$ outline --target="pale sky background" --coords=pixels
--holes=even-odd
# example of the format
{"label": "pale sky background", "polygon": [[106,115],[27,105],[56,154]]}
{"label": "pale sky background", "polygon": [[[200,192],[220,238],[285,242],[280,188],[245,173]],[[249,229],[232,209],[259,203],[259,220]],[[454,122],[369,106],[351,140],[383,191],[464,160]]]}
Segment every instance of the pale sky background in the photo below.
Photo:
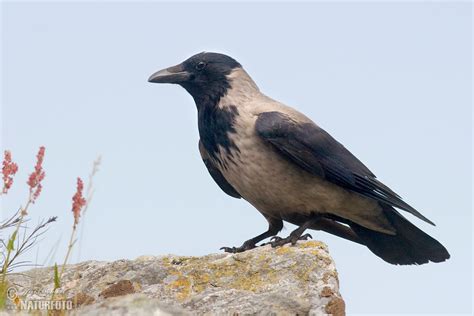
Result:
{"label": "pale sky background", "polygon": [[[46,145],[44,192],[31,210],[32,223],[49,216],[60,216],[36,250],[23,258],[41,263],[59,239],[59,246],[54,260],[62,263],[72,223],[71,202],[77,175],[86,179],[96,155],[103,154],[103,163],[96,179],[96,193],[86,218],[80,260],[113,260],[151,254],[200,255],[218,251],[221,246],[236,246],[268,228],[265,219],[245,201],[231,198],[223,193],[208,175],[197,149],[198,136],[195,106],[191,97],[179,86],[148,84],[147,77],[156,70],[176,64],[194,54],[206,50],[226,53],[239,60],[265,93],[304,112],[351,150],[381,179],[437,225],[433,227],[407,215],[415,223],[446,246],[453,257],[446,263],[404,267],[388,265],[363,247],[320,232],[312,232],[312,236],[328,244],[340,275],[341,290],[349,313],[470,313],[472,300],[472,150],[472,40],[470,3],[321,3],[309,4],[127,3],[21,3],[13,1],[2,3],[2,100],[2,149],[11,149],[20,169],[13,189],[3,200],[2,216],[10,214],[26,199],[27,189],[25,182],[33,167],[38,146]],[[294,226],[287,225],[282,235],[287,235]],[[72,262],[79,260],[76,247]]]}

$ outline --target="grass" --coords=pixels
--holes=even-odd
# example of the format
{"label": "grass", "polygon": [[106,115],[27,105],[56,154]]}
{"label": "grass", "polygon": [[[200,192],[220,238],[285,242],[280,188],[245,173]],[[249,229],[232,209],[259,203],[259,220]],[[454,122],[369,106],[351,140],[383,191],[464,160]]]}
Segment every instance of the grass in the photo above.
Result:
{"label": "grass", "polygon": [[[56,216],[42,221],[33,228],[29,228],[27,224],[30,220],[29,215],[30,208],[34,205],[40,196],[42,191],[42,182],[46,175],[43,169],[43,162],[45,154],[45,147],[41,146],[36,156],[37,160],[33,170],[29,175],[27,183],[29,190],[28,196],[25,204],[18,209],[14,214],[0,223],[0,242],[1,250],[0,277],[0,311],[6,308],[7,300],[13,298],[7,298],[7,291],[9,287],[8,277],[16,268],[30,264],[26,261],[21,261],[21,256],[36,245],[39,237],[46,233],[49,227],[57,218]],[[83,196],[84,186],[82,179],[79,176],[76,181],[76,190],[72,198],[72,212],[73,224],[66,255],[61,266],[55,264],[54,273],[54,285],[51,300],[55,299],[56,290],[60,288],[62,277],[76,242],[76,237],[81,215],[85,213],[91,201],[94,191],[92,185],[93,176],[97,173],[100,162],[100,157],[94,162],[92,171],[89,176],[89,182],[86,191],[86,197]],[[17,164],[12,159],[11,151],[5,150],[2,168],[2,173],[3,187],[0,193],[0,198],[5,198],[14,183],[14,178],[19,169]],[[21,297],[15,297],[14,303],[21,301]],[[9,235],[7,239],[2,236]]]}

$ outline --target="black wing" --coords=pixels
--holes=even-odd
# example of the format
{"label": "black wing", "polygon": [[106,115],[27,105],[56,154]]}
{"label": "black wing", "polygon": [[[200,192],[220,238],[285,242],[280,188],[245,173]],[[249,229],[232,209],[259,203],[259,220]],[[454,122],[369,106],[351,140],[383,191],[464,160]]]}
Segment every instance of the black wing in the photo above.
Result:
{"label": "black wing", "polygon": [[218,185],[224,192],[233,197],[240,199],[241,197],[239,193],[233,188],[231,184],[229,184],[225,178],[219,170],[212,161],[208,155],[207,152],[201,142],[199,140],[199,150],[204,163],[208,170],[211,176]]}
{"label": "black wing", "polygon": [[389,205],[402,209],[433,225],[433,223],[412,207],[402,200],[400,196],[376,179],[375,175],[361,162],[344,147],[327,133],[312,122],[300,123],[293,120],[288,116],[279,112],[265,112],[260,114],[256,122],[256,130],[258,135],[271,144],[291,161],[307,171],[340,186]]}

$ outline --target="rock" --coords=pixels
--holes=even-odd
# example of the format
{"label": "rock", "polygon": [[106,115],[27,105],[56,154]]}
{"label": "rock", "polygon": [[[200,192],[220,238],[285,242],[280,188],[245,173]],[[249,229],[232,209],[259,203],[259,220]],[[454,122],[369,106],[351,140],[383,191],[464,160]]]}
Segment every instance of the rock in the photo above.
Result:
{"label": "rock", "polygon": [[[67,308],[75,308],[75,315],[103,315],[111,312],[115,315],[235,314],[284,314],[288,315],[301,314],[322,315],[326,314],[345,315],[344,301],[339,293],[337,271],[325,245],[320,242],[308,241],[275,249],[268,246],[261,247],[239,254],[213,254],[201,257],[168,256],[143,256],[133,260],[120,260],[113,262],[104,262],[90,261],[67,266],[61,284],[54,297],[56,301],[68,302]],[[16,300],[11,293],[10,298],[19,306],[33,300],[50,300],[53,287],[53,267],[30,270],[21,274],[10,276],[9,280],[17,294]]]}

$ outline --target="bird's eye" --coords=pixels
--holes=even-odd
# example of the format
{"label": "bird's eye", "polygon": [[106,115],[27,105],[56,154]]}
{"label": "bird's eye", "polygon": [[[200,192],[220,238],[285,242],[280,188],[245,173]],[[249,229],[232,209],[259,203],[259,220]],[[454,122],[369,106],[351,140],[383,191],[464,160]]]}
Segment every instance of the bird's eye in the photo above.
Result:
{"label": "bird's eye", "polygon": [[196,69],[199,70],[201,70],[205,68],[206,64],[205,62],[200,62],[196,65]]}

